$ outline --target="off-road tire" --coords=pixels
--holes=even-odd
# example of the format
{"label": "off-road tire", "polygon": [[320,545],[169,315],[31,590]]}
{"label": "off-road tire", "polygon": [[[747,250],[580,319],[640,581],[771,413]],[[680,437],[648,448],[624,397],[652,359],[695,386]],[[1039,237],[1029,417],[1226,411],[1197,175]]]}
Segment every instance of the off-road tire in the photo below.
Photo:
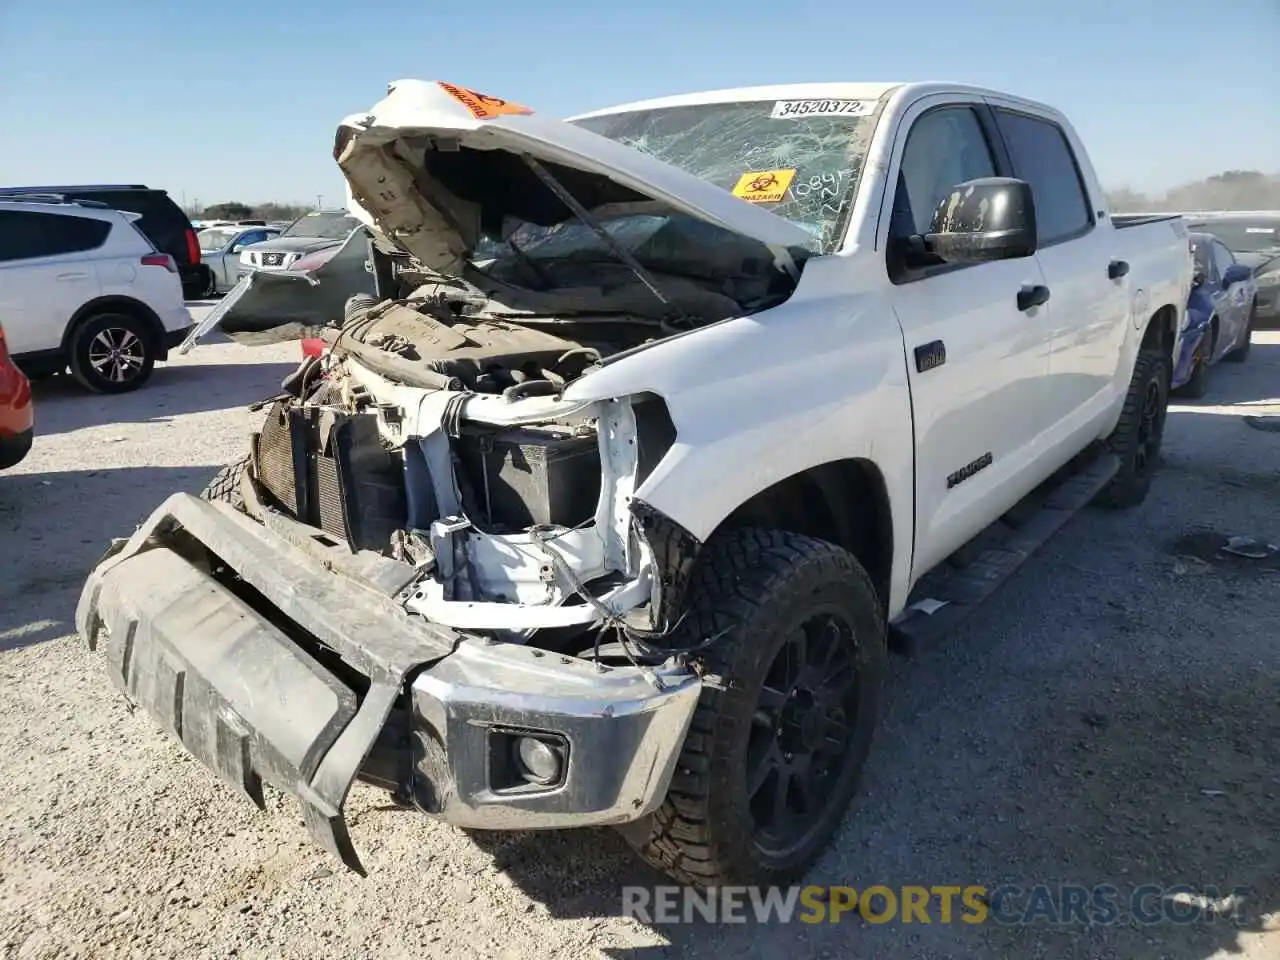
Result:
{"label": "off-road tire", "polygon": [[[131,315],[119,313],[102,313],[89,318],[74,329],[69,340],[67,352],[71,373],[82,386],[98,394],[120,394],[133,391],[145,384],[152,374],[158,351],[158,345],[153,331],[142,321]],[[117,338],[125,331],[134,339],[129,340],[129,350],[135,350],[140,365],[125,380],[114,380],[94,367],[90,352],[103,348],[99,336]]]}
{"label": "off-road tire", "polygon": [[206,501],[226,503],[238,510],[243,510],[245,505],[241,486],[241,482],[248,469],[250,458],[246,456],[220,469],[199,496]]}
{"label": "off-road tire", "polygon": [[1255,301],[1251,306],[1243,341],[1240,345],[1235,348],[1222,359],[1237,363],[1246,362],[1251,349],[1251,338],[1256,324],[1257,306]]}
{"label": "off-road tire", "polygon": [[[720,634],[719,639],[697,655],[703,660],[704,685],[668,793],[661,807],[651,817],[623,827],[621,833],[644,860],[681,882],[700,886],[786,884],[799,875],[825,850],[855,791],[875,726],[885,665],[885,626],[878,597],[868,574],[851,554],[830,543],[790,533],[749,529],[727,532],[708,543],[690,583],[689,608],[675,641],[687,646]],[[851,734],[824,810],[806,823],[807,836],[789,851],[767,851],[757,841],[747,791],[747,748],[762,689],[777,656],[798,626],[822,609],[833,610],[851,629],[858,705],[849,725]]]}
{"label": "off-road tire", "polygon": [[[1113,509],[1129,508],[1140,504],[1147,496],[1157,467],[1167,412],[1171,367],[1170,358],[1161,351],[1143,350],[1138,356],[1119,422],[1106,442],[1106,447],[1120,459],[1120,466],[1114,477],[1095,499],[1096,505]],[[1154,434],[1144,439],[1144,415],[1152,389],[1156,390]]]}

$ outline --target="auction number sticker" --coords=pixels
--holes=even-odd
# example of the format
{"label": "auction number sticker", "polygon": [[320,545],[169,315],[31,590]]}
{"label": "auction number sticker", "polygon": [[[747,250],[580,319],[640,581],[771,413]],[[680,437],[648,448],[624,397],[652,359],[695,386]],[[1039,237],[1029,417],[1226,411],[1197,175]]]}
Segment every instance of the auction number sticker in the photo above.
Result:
{"label": "auction number sticker", "polygon": [[771,113],[771,119],[792,119],[816,116],[833,116],[864,117],[870,115],[875,110],[876,100],[842,99],[804,99],[802,100],[785,100],[776,102]]}
{"label": "auction number sticker", "polygon": [[755,203],[776,203],[783,199],[796,174],[795,168],[744,173],[732,190],[733,196]]}
{"label": "auction number sticker", "polygon": [[504,99],[488,95],[463,87],[443,82],[437,81],[442,90],[464,105],[476,119],[486,119],[506,115],[529,115],[534,112],[529,108]]}

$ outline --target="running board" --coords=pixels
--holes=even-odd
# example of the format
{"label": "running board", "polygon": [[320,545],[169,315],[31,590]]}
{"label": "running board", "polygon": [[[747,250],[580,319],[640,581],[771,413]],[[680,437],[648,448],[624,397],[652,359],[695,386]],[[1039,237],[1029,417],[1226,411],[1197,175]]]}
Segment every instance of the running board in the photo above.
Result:
{"label": "running board", "polygon": [[889,626],[889,643],[894,652],[909,656],[949,634],[1073,516],[1092,501],[1116,474],[1120,462],[1114,454],[1104,452],[1092,458],[1081,468],[1074,460],[922,579],[914,589],[905,612]]}

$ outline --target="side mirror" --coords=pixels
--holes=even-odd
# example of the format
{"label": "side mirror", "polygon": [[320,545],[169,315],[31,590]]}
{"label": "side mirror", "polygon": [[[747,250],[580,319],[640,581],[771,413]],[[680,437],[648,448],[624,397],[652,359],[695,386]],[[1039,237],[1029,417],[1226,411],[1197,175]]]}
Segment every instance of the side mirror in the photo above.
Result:
{"label": "side mirror", "polygon": [[1252,272],[1250,268],[1244,264],[1236,263],[1229,266],[1223,275],[1222,282],[1224,288],[1247,280],[1252,276]]}
{"label": "side mirror", "polygon": [[237,243],[232,245],[229,252],[231,254],[237,254],[247,246],[243,243]]}
{"label": "side mirror", "polygon": [[924,238],[927,250],[947,263],[976,263],[1034,256],[1037,248],[1037,232],[1035,206],[1030,185],[1020,179],[996,177],[971,180],[955,186],[936,208],[929,231]]}
{"label": "side mirror", "polygon": [[1206,278],[1204,272],[1197,268],[1193,273],[1192,280],[1192,287],[1197,288],[1204,284]]}

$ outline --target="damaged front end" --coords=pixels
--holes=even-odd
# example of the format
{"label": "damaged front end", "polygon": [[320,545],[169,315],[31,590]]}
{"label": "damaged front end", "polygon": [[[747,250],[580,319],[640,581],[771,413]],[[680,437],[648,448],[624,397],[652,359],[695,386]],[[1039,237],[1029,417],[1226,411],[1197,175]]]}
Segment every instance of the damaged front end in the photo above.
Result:
{"label": "damaged front end", "polygon": [[[650,416],[643,402],[618,401],[574,411],[562,422],[491,425],[478,434],[452,391],[366,394],[377,375],[328,369],[307,398],[278,400],[270,409],[238,486],[236,506],[176,493],[100,563],[84,588],[77,613],[78,631],[91,647],[103,646],[114,682],[225,782],[261,807],[264,781],[296,797],[314,841],[363,873],[341,813],[348,790],[357,777],[457,826],[491,829],[528,829],[620,824],[652,814],[665,795],[701,685],[680,657],[641,642],[625,622],[654,597],[659,576],[627,499],[641,465],[635,444]],[[590,506],[577,486],[594,460],[600,494]]]}
{"label": "damaged front end", "polygon": [[184,344],[184,351],[215,326],[247,342],[324,334],[331,348],[307,359],[271,401],[242,471],[206,499],[174,494],[92,571],[77,612],[78,631],[90,645],[103,644],[116,683],[231,786],[260,805],[264,781],[296,796],[315,840],[360,870],[341,812],[352,781],[360,777],[449,822],[478,829],[553,828],[626,823],[653,813],[664,797],[703,683],[670,642],[699,542],[644,499],[680,441],[664,400],[648,390],[593,389],[594,374],[652,346],[779,304],[794,292],[809,233],[709,183],[588,131],[510,111],[487,120],[457,88],[406,81],[370,113],[343,122],[334,153],[350,185],[352,211],[369,225],[316,267],[246,278]]}

